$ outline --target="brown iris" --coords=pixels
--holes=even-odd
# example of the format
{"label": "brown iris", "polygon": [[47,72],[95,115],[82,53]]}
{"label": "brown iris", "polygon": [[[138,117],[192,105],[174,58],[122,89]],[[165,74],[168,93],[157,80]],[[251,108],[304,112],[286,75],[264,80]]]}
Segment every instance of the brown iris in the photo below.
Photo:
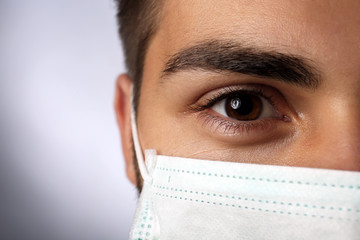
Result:
{"label": "brown iris", "polygon": [[225,104],[226,112],[229,117],[241,121],[246,121],[255,120],[260,116],[262,109],[262,103],[260,97],[252,94],[246,93],[239,93],[234,96],[227,98]]}

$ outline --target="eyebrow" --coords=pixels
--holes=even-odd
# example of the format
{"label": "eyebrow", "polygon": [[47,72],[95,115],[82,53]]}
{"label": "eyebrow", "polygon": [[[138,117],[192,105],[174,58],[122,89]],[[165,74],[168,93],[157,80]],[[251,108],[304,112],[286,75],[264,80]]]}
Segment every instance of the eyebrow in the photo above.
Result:
{"label": "eyebrow", "polygon": [[270,51],[255,47],[245,47],[238,43],[233,41],[215,40],[203,42],[182,50],[170,57],[166,64],[161,76],[162,79],[181,71],[194,70],[201,70],[219,72],[225,71],[244,74],[253,76],[278,80],[287,83],[292,84],[306,88],[316,89],[320,83],[320,76],[319,71],[310,60],[303,57],[291,54],[287,54],[272,50]]}

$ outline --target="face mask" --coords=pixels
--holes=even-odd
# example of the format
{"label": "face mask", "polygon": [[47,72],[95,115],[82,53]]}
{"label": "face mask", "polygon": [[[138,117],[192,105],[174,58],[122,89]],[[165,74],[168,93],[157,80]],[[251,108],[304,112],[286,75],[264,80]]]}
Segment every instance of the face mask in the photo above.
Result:
{"label": "face mask", "polygon": [[275,166],[192,159],[157,155],[155,150],[145,150],[145,165],[139,143],[134,117],[132,112],[132,128],[135,148],[139,166],[144,182],[130,235],[131,240],[159,239],[163,240],[214,239],[267,239],[272,240],[299,239],[334,240],[347,239],[351,240],[360,239],[360,172],[279,166]]}

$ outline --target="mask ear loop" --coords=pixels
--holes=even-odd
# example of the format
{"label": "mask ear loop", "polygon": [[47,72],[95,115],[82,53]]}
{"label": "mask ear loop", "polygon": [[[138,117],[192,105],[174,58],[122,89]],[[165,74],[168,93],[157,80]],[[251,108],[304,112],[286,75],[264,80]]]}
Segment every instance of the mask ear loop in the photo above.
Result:
{"label": "mask ear loop", "polygon": [[143,157],[142,150],[140,145],[138,136],[136,123],[135,112],[133,102],[134,95],[133,92],[133,87],[132,85],[131,92],[131,125],[133,141],[136,155],[137,161],[141,175],[145,182],[150,183],[152,182],[152,178],[149,173],[147,167],[145,166],[145,162]]}

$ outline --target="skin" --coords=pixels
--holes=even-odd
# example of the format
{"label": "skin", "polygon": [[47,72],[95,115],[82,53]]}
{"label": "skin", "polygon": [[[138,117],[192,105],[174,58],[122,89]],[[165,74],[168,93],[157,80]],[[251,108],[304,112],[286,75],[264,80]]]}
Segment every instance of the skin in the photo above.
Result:
{"label": "skin", "polygon": [[[360,83],[360,1],[259,1],[207,0],[190,1],[184,0],[166,0],[163,6],[159,27],[150,44],[146,56],[137,123],[140,142],[142,149],[156,149],[158,154],[211,160],[345,170],[360,171],[360,101],[359,97]],[[181,50],[208,39],[223,39],[235,41],[245,45],[300,56],[311,61],[320,73],[320,84],[315,90],[270,79],[223,71],[215,72],[197,69],[180,71],[165,78],[161,78],[162,72],[169,57]],[[275,100],[277,111],[288,117],[287,121],[277,118],[263,118],[260,125],[254,122],[255,128],[248,127],[242,130],[227,131],[216,123],[207,121],[201,112],[189,111],[189,107],[202,101],[227,86],[234,86],[238,88],[260,88]],[[132,161],[133,154],[130,121],[130,106],[131,79],[124,73],[118,78],[116,91],[115,106],[122,139],[122,146],[130,181],[135,184],[135,173]],[[205,113],[223,121],[238,122],[207,108]]]}

